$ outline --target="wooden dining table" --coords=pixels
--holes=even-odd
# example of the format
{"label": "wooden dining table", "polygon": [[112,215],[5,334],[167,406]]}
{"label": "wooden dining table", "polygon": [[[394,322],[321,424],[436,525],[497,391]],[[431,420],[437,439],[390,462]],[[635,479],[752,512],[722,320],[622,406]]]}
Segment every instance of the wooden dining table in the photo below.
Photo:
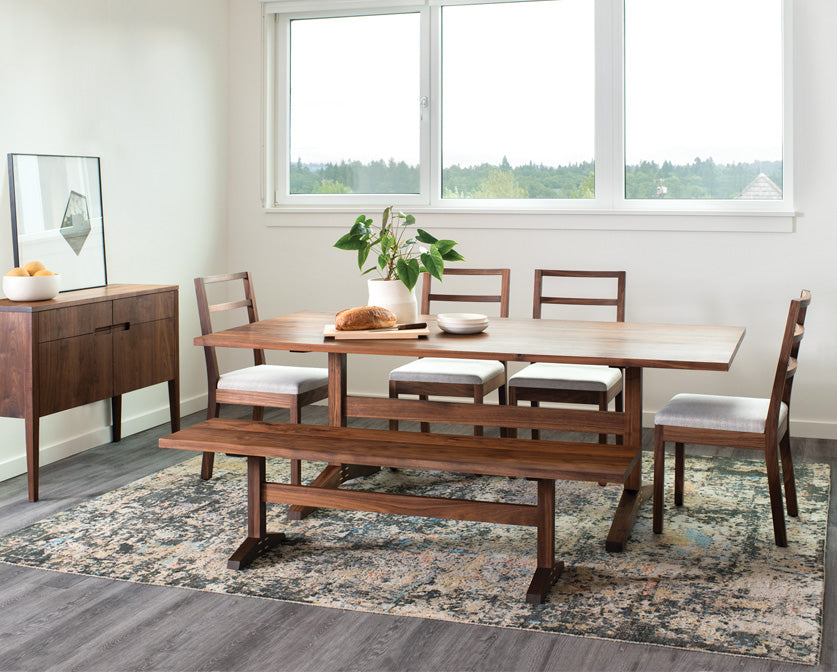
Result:
{"label": "wooden dining table", "polygon": [[[438,328],[434,315],[420,317],[428,323],[429,335],[417,338],[339,339],[324,336],[324,327],[333,324],[335,312],[302,311],[196,337],[195,345],[297,352],[324,352],[328,354],[329,387],[328,424],[345,427],[349,417],[522,428],[617,435],[627,445],[641,450],[643,374],[645,368],[720,371],[728,371],[746,333],[743,327],[701,325],[579,321],[520,318],[492,318],[485,332],[466,335],[445,333]],[[347,355],[459,358],[531,363],[540,362],[605,365],[623,369],[624,410],[619,412],[559,407],[519,407],[426,400],[349,395],[347,391],[347,359]],[[641,459],[625,482],[606,540],[606,550],[613,552],[623,551],[642,502],[651,496],[651,486],[642,484]],[[348,479],[369,473],[373,468],[354,465],[330,465],[313,481],[318,487],[335,488]],[[307,514],[311,509],[296,508],[297,518]],[[596,451],[599,444],[591,441],[589,450]]]}

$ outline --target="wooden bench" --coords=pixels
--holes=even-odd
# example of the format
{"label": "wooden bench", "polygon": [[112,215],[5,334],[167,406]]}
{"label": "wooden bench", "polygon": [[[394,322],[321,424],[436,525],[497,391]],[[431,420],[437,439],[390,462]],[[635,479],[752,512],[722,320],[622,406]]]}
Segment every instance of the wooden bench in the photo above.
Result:
{"label": "wooden bench", "polygon": [[[266,502],[295,505],[531,526],[537,527],[537,566],[526,596],[526,602],[540,604],[563,569],[563,562],[555,560],[555,479],[623,483],[638,462],[640,450],[626,446],[377,430],[342,427],[268,423],[253,420],[210,419],[160,439],[160,447],[248,456],[248,537],[230,558],[228,568],[243,569],[261,552],[280,543],[286,536],[266,530]],[[362,473],[371,473],[383,466],[518,477],[537,481],[537,505],[530,505],[338,489],[339,484]],[[309,485],[266,482],[265,457],[328,462],[329,466]]]}

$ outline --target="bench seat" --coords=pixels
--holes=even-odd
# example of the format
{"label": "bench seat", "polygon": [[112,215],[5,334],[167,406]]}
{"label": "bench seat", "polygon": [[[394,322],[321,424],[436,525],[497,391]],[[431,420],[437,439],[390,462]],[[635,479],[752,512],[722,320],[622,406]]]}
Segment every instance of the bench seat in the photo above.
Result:
{"label": "bench seat", "polygon": [[[554,559],[555,479],[624,483],[638,462],[640,450],[629,446],[422,433],[342,427],[273,423],[249,420],[212,418],[158,440],[161,447],[247,456],[248,464],[248,537],[230,559],[228,567],[241,570],[261,552],[282,542],[284,535],[266,530],[265,502],[293,504],[308,511],[319,507],[537,526],[537,569],[527,592],[527,602],[540,603],[562,571],[563,563]],[[342,482],[359,475],[372,473],[382,466],[529,478],[537,482],[538,505],[491,502],[337,489]],[[328,462],[329,466],[309,485],[294,485],[266,482],[265,461],[267,457]]]}

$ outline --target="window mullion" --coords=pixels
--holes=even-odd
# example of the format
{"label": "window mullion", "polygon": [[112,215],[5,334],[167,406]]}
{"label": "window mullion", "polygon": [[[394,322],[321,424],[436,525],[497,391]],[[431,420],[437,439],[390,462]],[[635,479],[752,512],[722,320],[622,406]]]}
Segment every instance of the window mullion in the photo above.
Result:
{"label": "window mullion", "polygon": [[623,88],[622,77],[622,21],[621,0],[596,0],[596,141],[595,156],[596,194],[597,208],[612,209],[622,200],[624,172],[624,147],[622,113]]}
{"label": "window mullion", "polygon": [[422,109],[421,136],[420,193],[424,203],[436,205],[438,201],[440,178],[439,136],[441,100],[440,76],[440,30],[440,9],[436,7],[427,7],[422,10],[421,96],[429,103]]}

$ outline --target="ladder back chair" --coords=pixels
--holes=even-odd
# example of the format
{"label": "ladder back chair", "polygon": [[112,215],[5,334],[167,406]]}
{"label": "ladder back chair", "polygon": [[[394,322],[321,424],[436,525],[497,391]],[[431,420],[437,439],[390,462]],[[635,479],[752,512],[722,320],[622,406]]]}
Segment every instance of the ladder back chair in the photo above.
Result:
{"label": "ladder back chair", "polygon": [[[289,408],[291,423],[301,423],[301,407],[328,397],[328,370],[324,368],[266,365],[264,350],[253,349],[254,366],[220,373],[215,347],[204,347],[207,371],[208,397],[207,418],[219,417],[221,404],[229,404],[253,406],[253,420],[263,420],[264,407]],[[202,336],[213,332],[212,316],[217,313],[246,309],[248,322],[253,323],[259,320],[252,279],[249,272],[236,273],[194,278]],[[243,285],[243,298],[210,305],[206,290],[209,284],[229,287],[230,292],[238,293]],[[211,479],[214,463],[214,453],[204,451],[200,478]],[[291,483],[297,485],[301,480],[301,464],[299,460],[291,460]]]}
{"label": "ladder back chair", "polygon": [[[392,370],[389,376],[389,398],[396,398],[403,394],[413,394],[425,401],[429,396],[470,397],[476,403],[483,403],[485,396],[494,390],[498,390],[500,404],[506,404],[506,376],[507,368],[505,362],[468,359],[422,358]],[[443,276],[477,276],[497,279],[499,283],[499,293],[485,294],[457,294],[432,291],[432,277],[427,273],[423,274],[421,302],[421,313],[425,315],[431,314],[431,303],[440,302],[499,303],[499,317],[508,317],[509,305],[510,269],[444,268]],[[422,422],[420,426],[421,432],[429,432],[430,422]],[[474,426],[474,435],[483,436],[483,426]],[[398,430],[398,420],[390,420],[390,429]]]}
{"label": "ladder back chair", "polygon": [[[517,405],[519,401],[528,401],[532,407],[544,402],[597,405],[600,410],[607,410],[612,399],[618,412],[623,410],[622,371],[618,368],[596,365],[585,365],[550,363],[533,363],[509,378],[508,385],[509,405]],[[615,321],[624,322],[625,308],[626,271],[588,271],[535,269],[534,276],[533,318],[541,319],[543,304],[571,306],[595,306],[614,307]],[[601,297],[551,296],[544,293],[544,278],[555,278],[566,281],[573,279],[602,281],[596,286],[615,280],[614,291],[609,296]],[[607,443],[607,435],[600,434],[599,443]],[[539,431],[532,429],[532,439],[539,439]],[[510,430],[511,434],[516,436],[516,430]]]}
{"label": "ladder back chair", "polygon": [[665,442],[675,442],[674,491],[675,506],[682,506],[685,467],[684,444],[727,446],[759,450],[764,452],[776,546],[788,546],[782,497],[783,481],[788,515],[798,516],[798,510],[790,443],[789,424],[791,390],[797,367],[798,352],[804,333],[804,323],[811,296],[810,290],[802,290],[800,298],[791,300],[770,399],[698,394],[677,394],[655,414],[654,480],[653,491],[653,531],[661,534],[663,527],[663,500],[665,461]]}

